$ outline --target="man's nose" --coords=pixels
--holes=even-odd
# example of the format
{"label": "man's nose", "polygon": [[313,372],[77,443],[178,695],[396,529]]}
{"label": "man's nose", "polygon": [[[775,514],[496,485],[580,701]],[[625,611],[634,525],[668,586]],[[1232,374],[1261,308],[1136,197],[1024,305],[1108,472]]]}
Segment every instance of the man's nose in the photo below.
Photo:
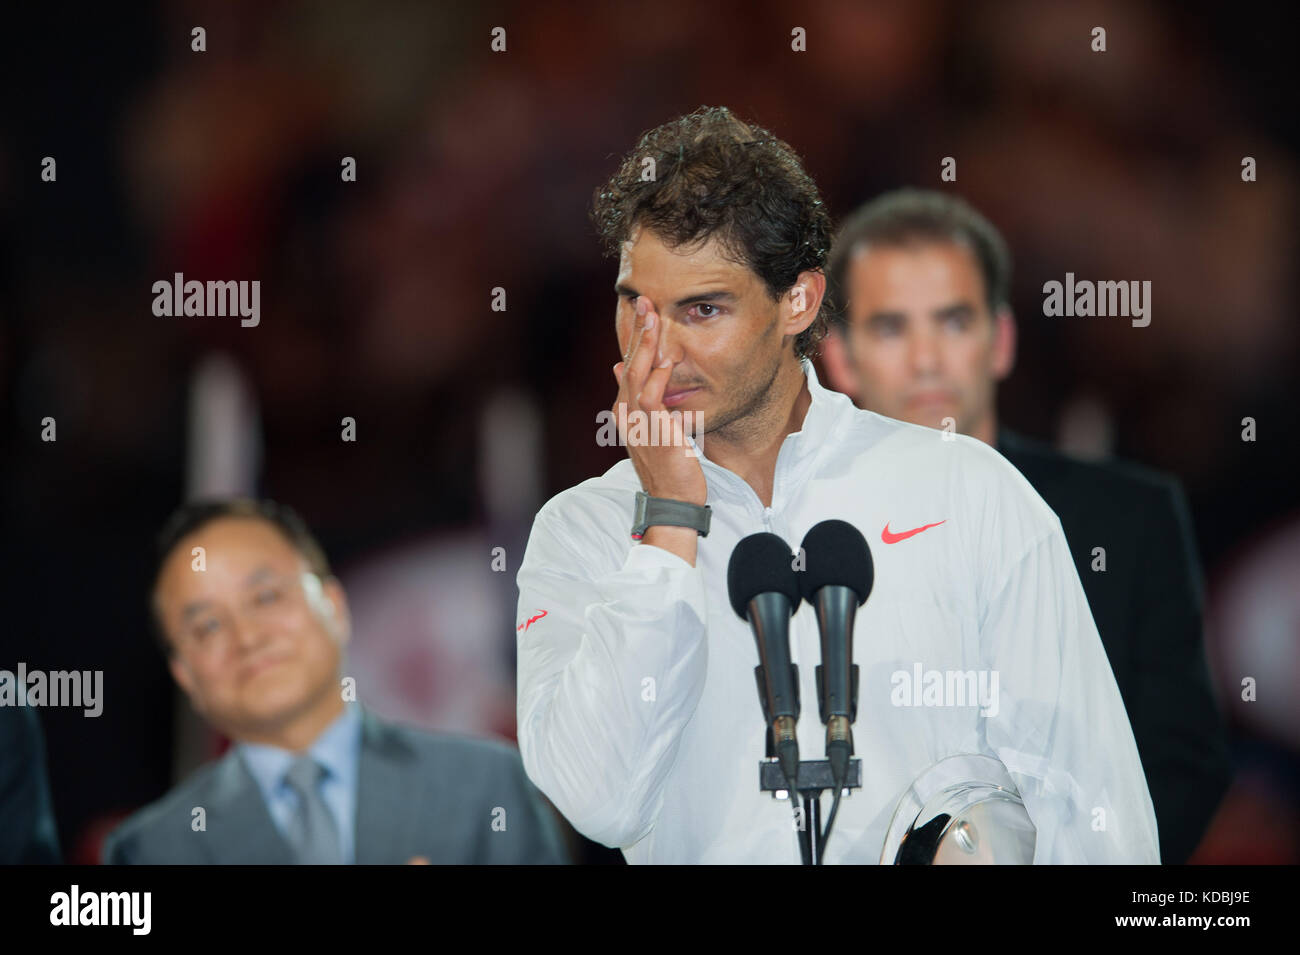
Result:
{"label": "man's nose", "polygon": [[246,614],[236,614],[233,624],[234,632],[234,643],[238,650],[245,651],[255,648],[264,642],[265,636],[261,623],[256,619],[255,615]]}
{"label": "man's nose", "polygon": [[665,359],[669,359],[675,362],[681,361],[684,355],[681,335],[677,323],[667,320],[662,320],[660,331],[659,348],[655,363],[656,367]]}
{"label": "man's nose", "polygon": [[938,344],[934,336],[927,333],[921,332],[910,335],[909,348],[909,356],[912,369],[915,373],[926,374],[936,371],[939,365],[939,357]]}

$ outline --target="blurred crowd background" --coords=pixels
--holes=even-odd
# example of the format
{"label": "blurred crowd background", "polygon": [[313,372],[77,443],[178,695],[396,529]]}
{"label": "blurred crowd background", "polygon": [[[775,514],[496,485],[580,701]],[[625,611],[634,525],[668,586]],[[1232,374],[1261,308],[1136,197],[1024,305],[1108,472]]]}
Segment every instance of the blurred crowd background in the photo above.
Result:
{"label": "blurred crowd background", "polygon": [[[1288,35],[1233,4],[1116,1],[972,3],[945,0],[599,3],[206,2],[35,8],[5,37],[6,103],[0,122],[0,374],[4,615],[0,667],[105,670],[103,716],[52,708],[40,713],[64,856],[91,862],[104,830],[221,748],[180,701],[148,630],[146,595],[154,535],[175,504],[197,493],[260,493],[294,506],[318,532],[352,598],[356,628],[351,663],[363,701],[383,714],[438,729],[513,737],[514,578],[534,511],[549,496],[615,464],[620,452],[595,444],[595,415],[612,402],[614,264],[602,260],[586,215],[591,195],[642,131],[702,105],[724,105],[788,141],[803,155],[837,222],[862,201],[898,185],[951,188],[1001,228],[1014,254],[1020,361],[999,395],[1002,420],[1016,430],[1092,454],[1113,453],[1179,475],[1189,494],[1207,587],[1210,664],[1232,732],[1236,780],[1194,862],[1300,862],[1300,497],[1293,471],[1300,323],[1297,316],[1297,115]],[[1042,284],[1065,275],[1152,281],[1152,323],[1042,317]],[[262,322],[153,316],[151,284],[178,271],[188,279],[260,279]],[[939,183],[941,157],[957,158],[958,182]],[[1241,702],[1242,675],[1258,678],[1258,702]],[[40,181],[42,157],[57,158],[57,183]],[[1090,51],[1092,27],[1107,29],[1107,52]],[[793,27],[807,29],[807,53],[791,52]],[[1258,161],[1258,182],[1241,182],[1244,156]],[[356,158],[357,182],[340,181],[344,156]],[[505,547],[507,573],[492,572],[492,548]],[[45,416],[57,419],[57,442],[40,440]],[[490,51],[495,26],[506,28],[507,52]],[[190,50],[193,27],[206,29],[206,53]],[[356,419],[357,441],[340,440],[344,416]],[[491,310],[492,288],[506,289],[507,310]],[[1243,417],[1256,419],[1257,441],[1242,441]]]}

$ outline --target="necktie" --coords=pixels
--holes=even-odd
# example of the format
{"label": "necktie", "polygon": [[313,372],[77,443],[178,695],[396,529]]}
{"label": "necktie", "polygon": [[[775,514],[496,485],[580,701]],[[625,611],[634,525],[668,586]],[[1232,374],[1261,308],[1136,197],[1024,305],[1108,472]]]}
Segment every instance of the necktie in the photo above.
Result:
{"label": "necktie", "polygon": [[289,825],[288,839],[299,864],[324,865],[342,863],[339,835],[333,816],[320,794],[319,783],[325,772],[324,768],[309,755],[304,754],[296,758],[286,774],[285,779],[298,795],[298,808]]}

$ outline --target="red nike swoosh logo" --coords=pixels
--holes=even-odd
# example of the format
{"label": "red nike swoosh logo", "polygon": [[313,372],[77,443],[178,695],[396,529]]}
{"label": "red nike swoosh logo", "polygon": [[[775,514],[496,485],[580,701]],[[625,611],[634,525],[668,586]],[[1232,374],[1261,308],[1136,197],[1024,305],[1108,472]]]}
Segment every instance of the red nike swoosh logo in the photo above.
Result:
{"label": "red nike swoosh logo", "polygon": [[944,521],[937,522],[929,524],[901,533],[890,533],[888,521],[881,533],[882,541],[887,544],[893,544],[902,541],[930,528],[938,526],[946,522],[946,518]]}
{"label": "red nike swoosh logo", "polygon": [[549,611],[542,610],[534,616],[527,619],[525,622],[517,626],[517,631],[526,631],[531,624],[539,620],[547,615]]}

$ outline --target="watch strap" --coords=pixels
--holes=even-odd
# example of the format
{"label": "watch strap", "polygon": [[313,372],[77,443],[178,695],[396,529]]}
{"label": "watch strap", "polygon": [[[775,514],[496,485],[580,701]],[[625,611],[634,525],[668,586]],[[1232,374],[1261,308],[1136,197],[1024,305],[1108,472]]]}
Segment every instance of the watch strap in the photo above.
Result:
{"label": "watch strap", "polygon": [[711,508],[673,499],[652,497],[643,491],[637,491],[632,534],[633,539],[641,539],[648,528],[656,525],[686,527],[696,530],[701,537],[707,537],[711,519]]}

